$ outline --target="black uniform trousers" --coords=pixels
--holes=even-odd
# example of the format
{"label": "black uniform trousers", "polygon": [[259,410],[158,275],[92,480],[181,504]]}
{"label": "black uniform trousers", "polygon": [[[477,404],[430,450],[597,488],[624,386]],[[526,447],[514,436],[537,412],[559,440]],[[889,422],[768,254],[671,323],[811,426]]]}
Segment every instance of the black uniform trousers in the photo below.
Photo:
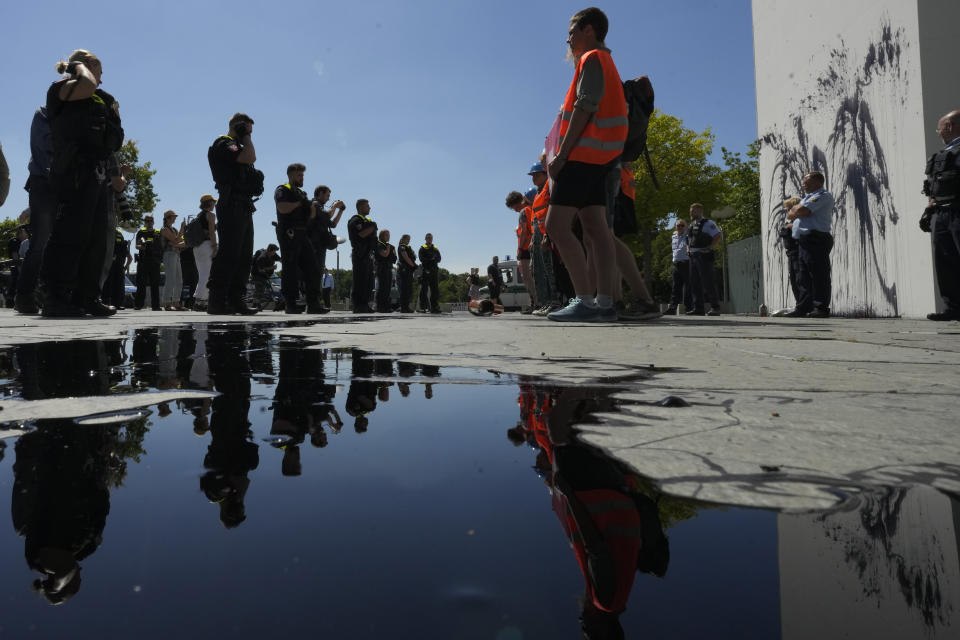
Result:
{"label": "black uniform trousers", "polygon": [[948,311],[960,313],[960,208],[948,208],[944,207],[938,209],[932,221],[931,229],[934,248],[934,265],[941,298]]}
{"label": "black uniform trousers", "polygon": [[160,282],[160,259],[156,257],[149,257],[142,251],[139,255],[137,277],[137,288],[135,294],[135,307],[139,308],[143,307],[146,294],[146,288],[150,286],[151,302],[151,308],[154,310],[160,310],[159,288]]}
{"label": "black uniform trousers", "polygon": [[277,236],[281,254],[282,273],[281,288],[285,301],[289,304],[296,303],[300,291],[299,284],[303,281],[308,304],[312,305],[317,304],[320,286],[320,275],[317,271],[317,263],[313,244],[309,241],[306,229],[287,225],[280,222],[277,226]]}
{"label": "black uniform trousers", "polygon": [[705,302],[709,302],[712,307],[719,309],[720,304],[715,282],[714,251],[699,251],[690,253],[690,285],[694,310],[698,312],[705,312]]}
{"label": "black uniform trousers", "polygon": [[[439,287],[438,280],[439,274],[437,268],[422,268],[421,286],[419,297],[419,307],[422,309],[439,310]],[[428,289],[429,291],[429,303],[428,300]]]}
{"label": "black uniform trousers", "polygon": [[388,311],[391,309],[390,296],[392,285],[392,274],[393,272],[391,263],[386,262],[376,264],[377,293],[376,298],[377,311]]}
{"label": "black uniform trousers", "polygon": [[50,239],[58,208],[57,195],[47,179],[39,176],[31,175],[29,179],[30,235],[30,244],[22,265],[17,283],[17,295],[30,296],[34,294],[40,273],[41,265],[45,248]]}
{"label": "black uniform trousers", "polygon": [[108,277],[104,284],[103,291],[104,303],[118,307],[124,307],[125,291],[125,271],[126,255],[118,259],[116,257],[112,260]]}
{"label": "black uniform trousers", "polygon": [[361,309],[369,306],[369,298],[371,290],[371,280],[373,273],[372,262],[369,251],[365,250],[354,250],[351,255],[353,272],[352,294],[353,310]]}
{"label": "black uniform trousers", "polygon": [[51,234],[43,255],[40,274],[49,295],[66,300],[71,295],[74,302],[91,301],[99,296],[100,280],[105,259],[105,243],[99,241],[107,234],[108,210],[108,183],[100,180],[92,166],[81,169],[77,188],[69,193],[59,192],[59,203]]}
{"label": "black uniform trousers", "polygon": [[235,303],[241,302],[245,295],[249,278],[253,251],[254,233],[252,217],[255,208],[251,199],[243,196],[225,195],[221,193],[221,197],[216,206],[217,229],[219,238],[218,250],[212,261],[208,285],[211,301],[229,301]]}
{"label": "black uniform trousers", "polygon": [[690,281],[691,263],[688,259],[683,261],[673,262],[672,283],[672,291],[669,304],[673,307],[677,306],[682,302],[688,310],[693,309],[693,303],[691,286]]}
{"label": "black uniform trousers", "polygon": [[825,232],[812,231],[798,239],[799,245],[799,275],[797,284],[799,292],[797,302],[796,311],[808,313],[814,310],[829,311],[832,292],[831,287],[831,270],[830,255],[834,242],[832,235]]}
{"label": "black uniform trousers", "polygon": [[402,268],[398,268],[397,273],[397,277],[399,293],[399,303],[400,309],[408,309],[412,298],[413,288],[413,270]]}

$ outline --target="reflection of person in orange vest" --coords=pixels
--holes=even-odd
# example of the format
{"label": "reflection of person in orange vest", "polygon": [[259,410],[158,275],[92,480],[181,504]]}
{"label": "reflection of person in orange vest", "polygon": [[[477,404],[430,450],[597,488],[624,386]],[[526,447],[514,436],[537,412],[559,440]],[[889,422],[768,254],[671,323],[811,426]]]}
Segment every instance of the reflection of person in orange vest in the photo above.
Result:
{"label": "reflection of person in orange vest", "polygon": [[669,544],[661,526],[656,504],[637,489],[635,479],[624,474],[613,461],[576,440],[571,427],[572,420],[602,408],[604,404],[582,389],[573,389],[560,393],[547,419],[547,438],[536,437],[545,454],[537,457],[537,467],[543,474],[552,495],[553,508],[571,545],[586,582],[581,621],[584,638],[624,638],[619,616],[626,608],[637,569],[661,577],[665,574],[669,560]]}

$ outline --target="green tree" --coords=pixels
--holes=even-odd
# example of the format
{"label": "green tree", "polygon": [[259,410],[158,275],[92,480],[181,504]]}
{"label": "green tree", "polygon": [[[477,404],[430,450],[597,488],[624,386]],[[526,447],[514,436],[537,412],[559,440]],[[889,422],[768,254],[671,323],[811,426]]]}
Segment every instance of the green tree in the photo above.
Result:
{"label": "green tree", "polygon": [[140,164],[140,153],[137,140],[127,140],[118,152],[119,160],[121,165],[129,165],[132,169],[124,193],[131,207],[133,214],[132,223],[141,226],[144,214],[153,212],[159,199],[154,189],[152,179],[157,171],[152,169],[149,161]]}
{"label": "green tree", "polygon": [[727,242],[730,243],[759,234],[761,230],[761,218],[759,164],[759,141],[754,141],[748,147],[745,159],[738,153],[722,148],[723,160],[726,167],[722,175],[725,188],[723,195],[723,203],[735,210],[736,214],[722,223]]}
{"label": "green tree", "polygon": [[679,213],[685,217],[691,203],[700,201],[708,212],[716,208],[722,200],[723,184],[721,169],[708,160],[713,150],[714,137],[709,128],[701,132],[684,127],[682,120],[656,110],[651,116],[648,133],[648,147],[660,189],[655,187],[645,160],[636,161],[631,167],[635,180],[636,195],[635,204],[638,232],[624,240],[642,258],[643,270],[647,281],[656,294],[663,286],[664,259],[669,264],[671,256],[663,254],[664,234],[668,246],[671,231],[667,229],[671,217]]}

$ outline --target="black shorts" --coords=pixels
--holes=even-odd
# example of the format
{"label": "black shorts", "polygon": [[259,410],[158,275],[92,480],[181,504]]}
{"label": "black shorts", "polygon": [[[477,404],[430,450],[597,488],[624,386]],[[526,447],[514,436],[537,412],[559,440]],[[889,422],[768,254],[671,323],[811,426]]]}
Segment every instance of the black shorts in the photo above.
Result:
{"label": "black shorts", "polygon": [[517,260],[527,260],[531,258],[530,250],[526,249],[518,249]]}
{"label": "black shorts", "polygon": [[559,175],[551,186],[550,205],[567,206],[581,209],[592,206],[606,206],[608,201],[608,194],[611,177],[609,173],[614,172],[619,176],[619,160],[603,165],[599,165],[573,161],[568,161],[561,170]]}

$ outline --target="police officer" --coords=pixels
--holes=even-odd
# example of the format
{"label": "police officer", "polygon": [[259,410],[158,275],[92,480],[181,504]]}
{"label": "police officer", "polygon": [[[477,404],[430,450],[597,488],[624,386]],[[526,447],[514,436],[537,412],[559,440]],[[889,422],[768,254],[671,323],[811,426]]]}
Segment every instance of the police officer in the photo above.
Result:
{"label": "police officer", "polygon": [[425,242],[419,250],[418,255],[422,266],[421,285],[419,299],[419,308],[420,312],[426,312],[428,308],[427,294],[429,288],[429,309],[431,313],[441,313],[439,302],[439,286],[438,282],[439,272],[439,264],[441,260],[441,255],[438,249],[433,243],[433,236],[429,232],[425,237]]}
{"label": "police officer", "polygon": [[49,174],[53,151],[50,136],[50,124],[45,105],[41,107],[35,112],[30,129],[30,140],[31,156],[28,166],[29,178],[25,188],[29,192],[30,224],[30,238],[29,250],[25,256],[17,286],[15,307],[18,312],[24,314],[36,314],[39,310],[36,294],[37,285],[44,251],[50,238],[58,207],[56,190],[52,186],[49,179]]}
{"label": "police officer", "polygon": [[379,234],[377,247],[375,251],[376,275],[377,282],[376,311],[382,313],[392,313],[390,295],[393,278],[393,264],[397,262],[397,255],[395,247],[389,243],[390,235],[389,230],[382,230]]}
{"label": "police officer", "polygon": [[317,261],[313,246],[307,235],[307,223],[313,211],[313,204],[302,189],[306,165],[295,163],[288,166],[287,171],[288,182],[277,187],[274,193],[277,215],[277,236],[281,251],[282,269],[282,278],[281,287],[285,301],[285,313],[290,314],[300,314],[304,309],[297,304],[300,288],[300,281],[304,283],[307,299],[307,313],[327,313],[328,311],[321,303],[319,298],[320,284],[320,274],[317,270]]}
{"label": "police officer", "polygon": [[404,234],[401,238],[398,244],[398,258],[397,277],[399,292],[399,310],[403,313],[412,313],[413,311],[409,306],[412,298],[413,286],[413,274],[417,267],[416,260],[416,256],[409,244],[411,238],[408,234]]}
{"label": "police officer", "polygon": [[154,219],[152,215],[145,215],[144,220],[144,226],[137,233],[135,237],[135,246],[139,253],[137,259],[138,264],[137,277],[137,287],[135,295],[135,309],[142,309],[145,300],[146,286],[150,287],[152,311],[161,311],[159,290],[160,278],[160,266],[163,250],[159,231],[154,228]]}
{"label": "police officer", "polygon": [[353,271],[352,300],[354,313],[373,313],[369,305],[369,297],[372,289],[373,267],[373,255],[377,242],[377,224],[369,218],[370,206],[368,199],[359,199],[356,204],[357,212],[348,222],[348,233],[352,249],[351,255]]}
{"label": "police officer", "polygon": [[47,93],[47,113],[50,123],[53,152],[49,177],[57,193],[59,209],[42,261],[41,276],[46,291],[42,315],[54,317],[77,317],[86,313],[97,316],[110,316],[117,310],[104,304],[99,299],[100,280],[107,246],[105,239],[109,229],[106,160],[122,146],[124,136],[116,100],[100,88],[102,70],[101,61],[88,51],[78,49],[70,57],[69,62],[59,62],[55,69],[65,76],[52,84]]}
{"label": "police officer", "polygon": [[692,294],[693,309],[687,310],[686,315],[705,316],[705,301],[710,301],[711,309],[706,315],[720,316],[719,301],[715,281],[714,250],[722,239],[721,231],[713,221],[703,217],[704,207],[699,203],[693,203],[690,208],[690,223],[687,235],[687,252],[690,258],[690,286]]}
{"label": "police officer", "polygon": [[217,138],[208,150],[208,161],[220,197],[216,204],[217,228],[219,235],[219,249],[213,259],[208,283],[209,297],[207,313],[254,315],[259,309],[251,307],[244,301],[252,256],[254,235],[252,215],[255,210],[254,200],[263,193],[263,174],[254,168],[256,153],[251,137],[254,120],[245,114],[236,112],[230,119],[228,133]]}
{"label": "police officer", "polygon": [[336,238],[332,232],[333,228],[337,226],[346,207],[342,201],[338,200],[333,202],[329,210],[324,209],[324,206],[331,196],[331,189],[325,185],[320,185],[315,188],[311,214],[307,225],[308,237],[313,246],[317,264],[317,273],[323,273],[326,267],[326,252],[330,249],[335,247]]}
{"label": "police officer", "polygon": [[115,232],[113,254],[109,274],[103,288],[105,302],[119,309],[124,309],[125,293],[125,274],[132,260],[129,244],[121,229],[117,228]]}
{"label": "police officer", "polygon": [[926,318],[936,321],[960,320],[960,109],[944,115],[939,121],[937,131],[946,145],[944,149],[935,154],[928,160],[926,168],[927,179],[924,184],[924,192],[929,198],[929,204],[920,221],[922,231],[933,233],[934,263],[940,295],[946,310],[928,314]]}
{"label": "police officer", "polygon": [[797,282],[799,296],[794,310],[784,316],[791,317],[826,318],[830,317],[831,285],[831,270],[830,255],[834,242],[831,232],[831,221],[834,205],[834,198],[824,187],[825,179],[822,173],[814,171],[803,176],[801,184],[806,196],[786,214],[787,221],[792,222],[793,236],[799,244],[799,272]]}

